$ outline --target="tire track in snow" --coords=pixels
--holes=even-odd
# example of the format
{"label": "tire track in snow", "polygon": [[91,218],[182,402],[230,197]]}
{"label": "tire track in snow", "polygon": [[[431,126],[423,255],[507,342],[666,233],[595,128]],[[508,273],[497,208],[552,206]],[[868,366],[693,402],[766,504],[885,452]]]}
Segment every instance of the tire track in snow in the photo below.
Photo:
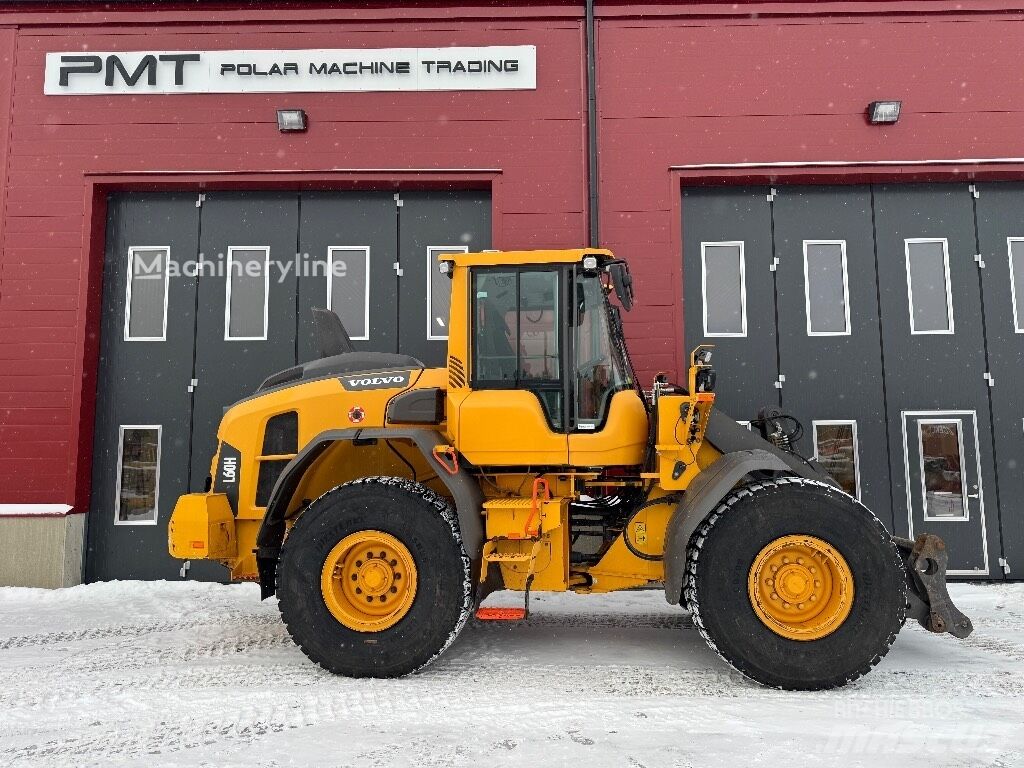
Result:
{"label": "tire track in snow", "polygon": [[[584,748],[572,736],[590,740],[587,723],[642,732],[648,727],[675,728],[683,711],[689,723],[716,729],[722,708],[787,706],[832,711],[839,706],[870,706],[882,699],[896,711],[915,712],[928,691],[948,690],[955,706],[962,706],[960,694],[1010,700],[1024,698],[1024,667],[985,670],[981,667],[915,670],[889,659],[853,687],[836,692],[792,693],[764,689],[738,676],[711,654],[697,655],[689,616],[680,610],[638,611],[632,602],[622,613],[561,610],[554,600],[517,626],[474,623],[446,655],[418,675],[392,681],[338,679],[306,661],[290,640],[276,612],[254,602],[251,612],[198,598],[202,616],[182,623],[156,616],[155,621],[20,635],[0,641],[0,671],[17,670],[0,690],[0,765],[14,767],[43,765],[108,766],[176,761],[190,765],[188,752],[214,748],[226,756],[235,747],[276,740],[291,731],[325,725],[376,732],[382,723],[415,724],[443,734],[454,722],[468,733],[493,734],[498,703],[502,721],[515,723],[516,732],[534,732]],[[669,662],[629,663],[629,652],[607,654],[620,632],[606,632],[592,664],[564,654],[576,641],[586,650],[596,630],[648,630]],[[413,737],[397,752],[389,746],[360,750],[347,761],[388,765],[413,751],[426,762],[443,765],[451,763],[456,747]],[[968,644],[973,653],[1010,661],[1022,661],[1020,645],[985,634],[984,627]],[[1012,616],[1003,615],[993,626],[1020,629]],[[544,655],[553,637],[560,644],[561,658]],[[688,667],[671,665],[674,652]]]}

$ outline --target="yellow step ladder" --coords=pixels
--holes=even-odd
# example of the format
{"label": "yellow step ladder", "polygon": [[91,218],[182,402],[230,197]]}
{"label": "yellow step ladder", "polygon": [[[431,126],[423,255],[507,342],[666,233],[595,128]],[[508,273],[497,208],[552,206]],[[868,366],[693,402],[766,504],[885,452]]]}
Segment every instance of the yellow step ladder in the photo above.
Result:
{"label": "yellow step ladder", "polygon": [[528,616],[530,586],[533,581],[537,558],[541,549],[544,529],[561,524],[561,499],[553,499],[546,481],[542,478],[536,478],[533,485],[532,497],[510,497],[487,500],[484,504],[488,537],[483,546],[481,556],[481,570],[479,580],[481,584],[485,582],[490,564],[515,563],[528,564],[523,609],[497,609],[481,608],[477,610],[477,618],[483,620],[522,620]]}

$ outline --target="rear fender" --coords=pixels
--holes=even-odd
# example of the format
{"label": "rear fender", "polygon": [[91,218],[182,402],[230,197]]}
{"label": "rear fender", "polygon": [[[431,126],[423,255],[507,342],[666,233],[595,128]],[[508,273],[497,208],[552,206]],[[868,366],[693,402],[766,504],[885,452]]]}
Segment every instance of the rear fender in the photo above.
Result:
{"label": "rear fender", "polygon": [[293,497],[307,471],[333,445],[340,441],[408,438],[434,469],[454,501],[462,538],[467,553],[474,563],[478,563],[483,542],[483,527],[481,515],[483,495],[476,481],[461,466],[452,474],[433,456],[433,447],[443,441],[436,430],[427,428],[403,427],[330,430],[320,434],[306,445],[302,450],[283,470],[272,491],[256,541],[256,557],[263,600],[276,592],[276,568]]}

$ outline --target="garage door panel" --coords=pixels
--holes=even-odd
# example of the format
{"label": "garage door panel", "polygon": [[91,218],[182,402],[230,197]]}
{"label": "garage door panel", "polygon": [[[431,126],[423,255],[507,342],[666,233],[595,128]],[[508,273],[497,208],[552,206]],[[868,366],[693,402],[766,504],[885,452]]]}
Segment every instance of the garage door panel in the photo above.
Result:
{"label": "garage door panel", "polygon": [[994,383],[990,390],[997,479],[1004,540],[1004,553],[1012,577],[1024,573],[1024,491],[1024,385],[1020,376],[1024,368],[1024,184],[1000,184],[977,184],[976,206],[981,257],[986,265],[980,271],[984,295],[989,364]]}
{"label": "garage door panel", "polygon": [[[342,316],[357,348],[387,351],[402,349],[432,364],[443,364],[450,284],[435,271],[438,252],[488,248],[491,235],[490,195],[486,192],[438,191],[409,193],[402,208],[392,192],[244,192],[208,192],[198,206],[196,194],[127,194],[110,200],[97,412],[93,509],[90,518],[89,578],[179,578],[181,565],[166,553],[166,523],[178,495],[203,489],[216,447],[216,432],[225,407],[251,394],[266,376],[317,356],[309,309],[328,305]],[[226,571],[217,564],[196,561],[187,572],[188,578],[225,579]]]}
{"label": "garage door panel", "polygon": [[[974,414],[959,434],[969,445],[976,436],[979,461],[977,500],[970,500],[980,509],[995,506],[991,421],[987,418],[988,396],[980,282],[975,257],[977,247],[973,197],[967,185],[882,185],[875,188],[876,241],[887,403],[890,419],[890,452],[894,502],[909,498],[905,516],[896,515],[897,532],[908,533],[934,529],[934,523],[924,518],[923,505],[913,503],[920,485],[922,447],[914,437],[922,419],[962,413]],[[950,531],[950,569],[980,576],[990,573],[989,563],[980,561],[977,553],[999,551],[998,525],[979,511]],[[944,455],[948,470],[961,459]],[[901,424],[891,421],[899,413]]]}
{"label": "garage door panel", "polygon": [[816,455],[891,528],[893,523],[889,479],[886,420],[880,344],[871,191],[863,186],[777,187],[773,207],[778,307],[778,337],[780,368],[785,378],[781,392],[783,410],[799,419],[806,432],[798,447],[805,455]]}
{"label": "garage door panel", "polygon": [[208,194],[201,210],[201,247],[205,260],[224,266],[216,273],[207,273],[199,280],[195,371],[196,385],[193,417],[191,489],[202,491],[216,447],[216,432],[225,406],[253,393],[262,379],[296,363],[296,332],[297,284],[294,264],[298,245],[298,197],[297,193],[225,192]]}
{"label": "garage door panel", "polygon": [[305,269],[299,279],[298,328],[299,361],[304,362],[319,357],[315,340],[311,309],[329,307],[341,317],[356,349],[393,352],[397,349],[398,276],[393,266],[398,259],[398,228],[396,202],[391,192],[312,192],[301,194],[299,250],[305,260],[318,263],[322,270]]}
{"label": "garage door panel", "polygon": [[194,339],[196,277],[176,272],[173,265],[195,260],[198,252],[198,213],[195,194],[159,195],[134,194],[112,197],[108,202],[107,248],[104,267],[104,290],[93,461],[93,477],[86,561],[88,579],[176,577],[180,565],[166,554],[167,522],[178,494],[188,491],[190,394],[188,390]]}
{"label": "garage door panel", "polygon": [[450,301],[450,280],[439,274],[437,256],[446,252],[468,252],[489,249],[491,245],[491,204],[489,192],[473,190],[431,190],[401,193],[402,205],[399,211],[399,249],[402,274],[399,283],[399,351],[414,356],[429,366],[444,366],[447,352],[447,326]]}
{"label": "garage door panel", "polygon": [[876,188],[876,218],[883,338],[887,359],[887,390],[898,406],[947,408],[968,406],[985,396],[985,359],[977,266],[973,257],[976,251],[974,218],[971,195],[966,185],[884,185]]}
{"label": "garage door panel", "polygon": [[761,406],[778,404],[775,320],[772,272],[771,208],[768,198],[771,189],[759,187],[722,189],[683,189],[682,220],[685,293],[689,300],[683,303],[687,350],[699,344],[715,344],[715,366],[719,373],[718,407],[736,419],[747,420],[754,418]]}

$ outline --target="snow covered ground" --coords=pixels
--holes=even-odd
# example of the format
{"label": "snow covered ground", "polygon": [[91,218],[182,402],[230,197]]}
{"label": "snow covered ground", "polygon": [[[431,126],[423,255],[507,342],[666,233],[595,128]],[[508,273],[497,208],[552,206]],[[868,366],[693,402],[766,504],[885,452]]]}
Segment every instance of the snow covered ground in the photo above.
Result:
{"label": "snow covered ground", "polygon": [[419,675],[391,682],[334,678],[308,662],[287,636],[273,600],[261,604],[254,585],[113,582],[53,591],[0,588],[0,766],[459,766],[468,765],[672,766],[812,765],[817,766],[1024,766],[1024,585],[953,586],[954,599],[975,622],[976,632],[968,641],[932,636],[915,625],[905,628],[888,657],[865,679],[840,691],[809,694],[766,690],[739,677],[705,647],[683,610],[669,606],[657,591],[595,597],[536,595],[530,621],[520,625],[471,624],[446,656]]}

